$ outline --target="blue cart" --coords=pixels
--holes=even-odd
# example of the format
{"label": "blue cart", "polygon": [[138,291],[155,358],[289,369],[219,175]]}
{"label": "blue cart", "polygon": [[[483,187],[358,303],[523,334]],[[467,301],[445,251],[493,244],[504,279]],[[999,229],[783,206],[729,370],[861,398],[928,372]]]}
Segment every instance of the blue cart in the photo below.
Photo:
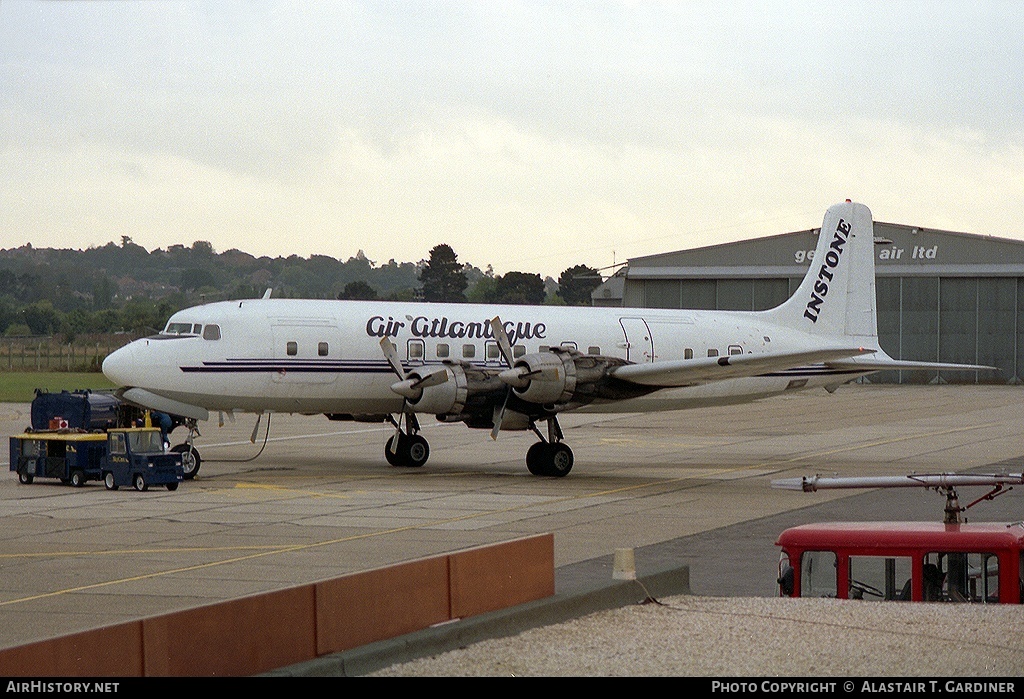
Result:
{"label": "blue cart", "polygon": [[122,486],[130,486],[142,492],[153,486],[165,486],[173,492],[183,479],[182,456],[176,452],[165,453],[165,444],[160,429],[152,427],[114,428],[104,433],[67,429],[28,432],[10,437],[10,470],[17,472],[20,483],[29,484],[36,478],[55,478],[69,485],[80,487],[92,480],[101,480],[108,490],[115,490]]}

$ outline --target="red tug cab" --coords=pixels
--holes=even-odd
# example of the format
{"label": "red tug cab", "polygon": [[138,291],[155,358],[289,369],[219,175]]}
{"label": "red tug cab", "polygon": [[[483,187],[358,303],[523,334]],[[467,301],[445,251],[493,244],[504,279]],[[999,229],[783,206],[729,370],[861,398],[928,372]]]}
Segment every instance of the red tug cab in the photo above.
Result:
{"label": "red tug cab", "polygon": [[[809,478],[774,481],[772,487],[810,491],[827,488],[926,487],[946,493],[945,522],[839,522],[802,525],[785,530],[775,543],[782,548],[778,578],[780,597],[823,597],[885,601],[936,601],[978,603],[1021,603],[1024,584],[1024,523],[963,523],[961,513],[982,500],[989,500],[1004,491],[1003,484],[1024,482],[1022,474],[992,475],[967,475],[945,474],[884,478]],[[956,485],[989,485],[993,490],[964,508],[959,507]]]}

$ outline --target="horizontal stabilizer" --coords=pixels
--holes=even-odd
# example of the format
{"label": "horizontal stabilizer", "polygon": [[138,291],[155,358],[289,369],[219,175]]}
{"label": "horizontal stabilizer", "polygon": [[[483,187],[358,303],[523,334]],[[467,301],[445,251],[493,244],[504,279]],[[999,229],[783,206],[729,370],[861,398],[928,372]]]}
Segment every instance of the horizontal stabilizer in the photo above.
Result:
{"label": "horizontal stabilizer", "polygon": [[664,387],[681,387],[719,380],[760,375],[767,372],[848,358],[875,351],[863,348],[833,348],[796,352],[749,354],[637,364],[623,365],[612,370],[611,375],[619,379],[642,385]]}
{"label": "horizontal stabilizer", "polygon": [[207,409],[160,396],[144,389],[138,388],[131,388],[124,391],[121,397],[128,402],[146,408],[173,415],[204,421],[209,419],[209,413]]}

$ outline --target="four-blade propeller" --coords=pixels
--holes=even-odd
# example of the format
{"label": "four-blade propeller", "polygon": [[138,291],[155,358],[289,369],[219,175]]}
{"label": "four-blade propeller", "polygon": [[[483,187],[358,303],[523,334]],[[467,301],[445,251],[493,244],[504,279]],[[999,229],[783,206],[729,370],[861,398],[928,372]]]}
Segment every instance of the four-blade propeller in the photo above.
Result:
{"label": "four-blade propeller", "polygon": [[391,385],[392,390],[410,401],[417,401],[422,396],[422,389],[445,383],[448,379],[448,371],[443,367],[429,374],[422,376],[407,373],[398,356],[395,346],[385,336],[380,343],[383,352],[391,367],[401,380]]}
{"label": "four-blade propeller", "polygon": [[492,333],[497,343],[502,357],[509,368],[498,375],[500,380],[508,386],[504,399],[500,405],[495,405],[492,424],[491,439],[496,441],[502,422],[512,390],[516,387],[522,388],[528,385],[528,369],[524,367],[515,367],[512,345],[500,319],[497,315],[490,322]]}
{"label": "four-blade propeller", "polygon": [[[395,421],[396,433],[389,446],[392,454],[396,454],[401,436],[401,418],[409,413],[409,402],[415,403],[422,395],[423,389],[441,384],[448,380],[448,370],[443,367],[422,377],[415,373],[408,373],[402,364],[395,346],[387,337],[383,337],[380,343],[382,351],[390,366],[400,380],[392,385],[391,389],[399,395],[403,396],[403,404],[399,419]],[[412,414],[408,418],[410,424],[414,424]]]}

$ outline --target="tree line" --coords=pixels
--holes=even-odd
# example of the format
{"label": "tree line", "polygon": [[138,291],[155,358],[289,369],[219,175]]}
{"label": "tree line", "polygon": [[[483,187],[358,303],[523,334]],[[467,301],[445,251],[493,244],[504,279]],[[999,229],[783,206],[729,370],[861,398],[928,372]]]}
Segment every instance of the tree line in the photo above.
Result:
{"label": "tree line", "polygon": [[227,299],[260,298],[269,287],[277,298],[416,300],[446,302],[590,305],[590,293],[601,281],[598,270],[579,264],[567,269],[555,280],[532,273],[514,271],[501,275],[458,262],[456,253],[447,243],[434,246],[427,259],[416,263],[391,260],[379,265],[360,252],[344,261],[327,256],[256,257],[236,249],[217,254],[206,240],[149,251],[124,235],[120,242],[82,250],[35,248],[29,244],[15,249],[0,249],[0,336],[13,337],[62,335],[67,343],[79,336],[114,333],[147,334],[162,328],[168,317],[178,310],[204,302]]}

